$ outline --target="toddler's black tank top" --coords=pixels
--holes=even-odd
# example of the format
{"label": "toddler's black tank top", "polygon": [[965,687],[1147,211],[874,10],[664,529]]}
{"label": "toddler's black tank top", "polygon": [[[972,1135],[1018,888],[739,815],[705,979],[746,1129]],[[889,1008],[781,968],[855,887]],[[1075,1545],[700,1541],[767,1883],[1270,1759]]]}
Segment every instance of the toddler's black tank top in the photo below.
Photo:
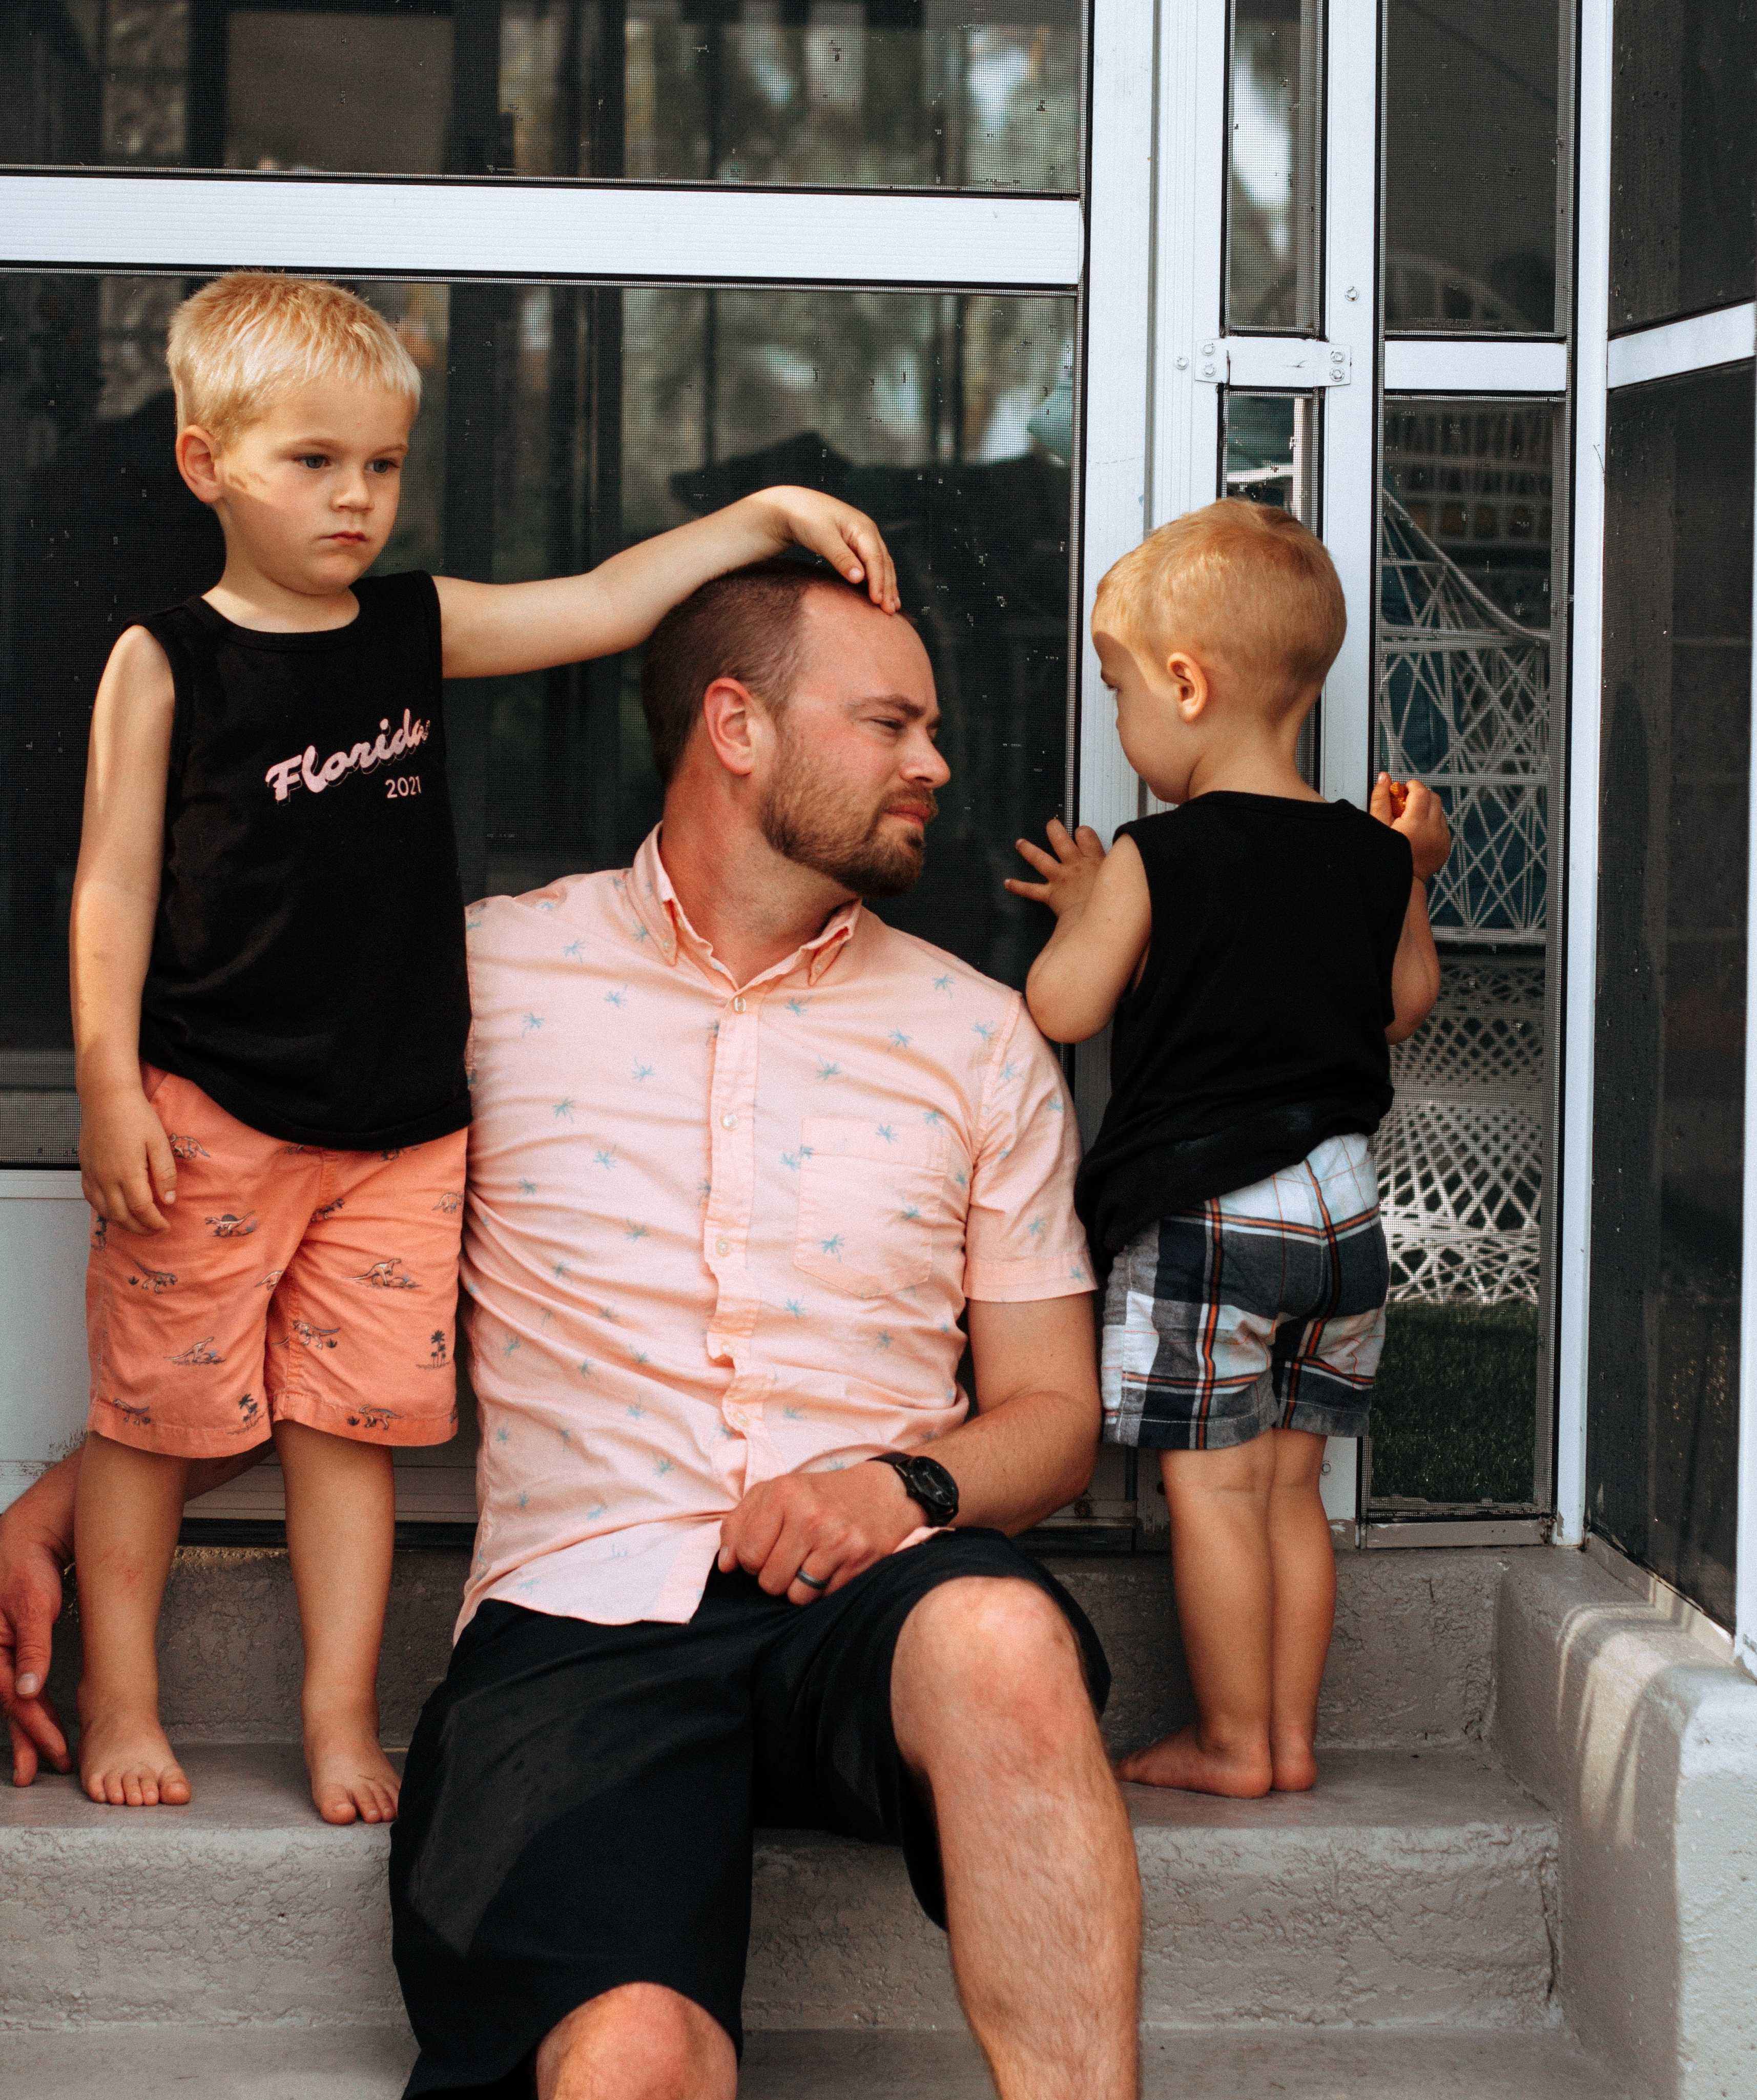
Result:
{"label": "toddler's black tank top", "polygon": [[439,608],[431,576],[415,572],[360,582],[354,621],[324,633],[273,633],[236,626],[199,598],[141,622],[169,657],[175,690],[161,893],[142,1007],[141,1057],[191,1080],[244,1123],[285,1141],[349,1149],[386,1149],[423,1142],[465,1127],[470,1119],[463,1059],[470,1012],[459,871],[445,770]]}
{"label": "toddler's black tank top", "polygon": [[1327,1136],[1375,1131],[1393,1097],[1385,1030],[1394,1017],[1391,973],[1411,892],[1411,851],[1404,836],[1353,805],[1220,790],[1119,828],[1140,850],[1150,892],[1152,932],[1141,980],[1120,999],[1112,1024],[1110,1101],[1076,1183],[1076,1202],[1095,1254],[1104,1264],[1156,1219],[1245,1186],[1297,1162]]}

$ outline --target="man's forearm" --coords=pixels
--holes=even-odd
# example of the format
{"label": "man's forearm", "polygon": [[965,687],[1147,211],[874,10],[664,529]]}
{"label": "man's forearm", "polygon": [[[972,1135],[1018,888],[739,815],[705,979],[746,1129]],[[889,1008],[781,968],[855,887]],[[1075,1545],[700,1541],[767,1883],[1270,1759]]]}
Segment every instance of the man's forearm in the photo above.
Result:
{"label": "man's forearm", "polygon": [[966,1423],[925,1448],[925,1453],[945,1466],[959,1484],[960,1526],[991,1527],[1010,1534],[1027,1529],[1078,1497],[1091,1482],[1099,1424],[1097,1405],[1063,1389],[1047,1388],[1019,1393],[997,1407],[973,1414]]}

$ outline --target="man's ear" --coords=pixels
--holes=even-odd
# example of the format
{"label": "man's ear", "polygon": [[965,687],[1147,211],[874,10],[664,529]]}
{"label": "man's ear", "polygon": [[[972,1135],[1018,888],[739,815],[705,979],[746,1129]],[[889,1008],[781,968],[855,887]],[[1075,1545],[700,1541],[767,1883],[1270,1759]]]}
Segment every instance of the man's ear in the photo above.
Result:
{"label": "man's ear", "polygon": [[214,505],[220,492],[218,464],[219,447],[209,432],[199,426],[187,426],[179,432],[174,448],[177,467],[188,488],[205,504]]}
{"label": "man's ear", "polygon": [[704,695],[702,722],[709,745],[724,770],[741,778],[748,778],[755,769],[757,739],[762,735],[764,719],[759,706],[748,688],[737,680],[722,676],[709,685]]}
{"label": "man's ear", "polygon": [[1197,660],[1181,651],[1172,652],[1166,660],[1165,673],[1181,716],[1186,724],[1194,724],[1206,709],[1212,690],[1205,669]]}

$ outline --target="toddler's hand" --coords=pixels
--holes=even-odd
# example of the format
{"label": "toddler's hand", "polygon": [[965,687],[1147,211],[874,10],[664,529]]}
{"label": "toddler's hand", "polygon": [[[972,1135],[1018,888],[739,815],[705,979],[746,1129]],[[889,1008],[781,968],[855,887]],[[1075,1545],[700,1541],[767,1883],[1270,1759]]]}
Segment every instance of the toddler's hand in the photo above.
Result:
{"label": "toddler's hand", "polygon": [[1451,836],[1444,807],[1431,790],[1418,780],[1399,783],[1382,772],[1375,785],[1370,805],[1371,814],[1404,835],[1410,844],[1415,878],[1428,880],[1443,867],[1450,853]]}
{"label": "toddler's hand", "polygon": [[901,608],[894,564],[881,534],[873,520],[855,508],[821,492],[799,487],[778,486],[762,491],[753,500],[769,512],[775,527],[778,548],[794,542],[820,555],[850,583],[865,583],[872,603],[891,613]]}
{"label": "toddler's hand", "polygon": [[1022,837],[1016,840],[1017,849],[1044,879],[1036,883],[1018,878],[1008,878],[1004,885],[1009,893],[1048,906],[1059,920],[1071,909],[1084,909],[1106,855],[1097,834],[1090,826],[1082,825],[1071,835],[1058,818],[1050,819],[1046,832],[1053,855]]}
{"label": "toddler's hand", "polygon": [[100,1218],[135,1232],[157,1233],[166,1230],[168,1222],[159,1207],[175,1201],[176,1164],[164,1127],[143,1092],[123,1089],[82,1105],[79,1155],[84,1198]]}

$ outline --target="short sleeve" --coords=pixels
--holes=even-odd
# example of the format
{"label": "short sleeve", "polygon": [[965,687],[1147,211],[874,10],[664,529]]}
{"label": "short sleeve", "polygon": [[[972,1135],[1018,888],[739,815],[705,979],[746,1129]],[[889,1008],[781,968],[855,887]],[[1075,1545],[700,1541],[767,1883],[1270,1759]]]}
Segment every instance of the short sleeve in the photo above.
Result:
{"label": "short sleeve", "polygon": [[1012,1304],[1080,1294],[1095,1288],[1084,1233],[1074,1210],[1073,1188],[1079,1161],[1079,1138],[1071,1105],[1059,1065],[1018,999],[1009,1021],[1000,1032],[988,1066],[973,1167],[966,1229],[965,1294],[970,1299]]}

